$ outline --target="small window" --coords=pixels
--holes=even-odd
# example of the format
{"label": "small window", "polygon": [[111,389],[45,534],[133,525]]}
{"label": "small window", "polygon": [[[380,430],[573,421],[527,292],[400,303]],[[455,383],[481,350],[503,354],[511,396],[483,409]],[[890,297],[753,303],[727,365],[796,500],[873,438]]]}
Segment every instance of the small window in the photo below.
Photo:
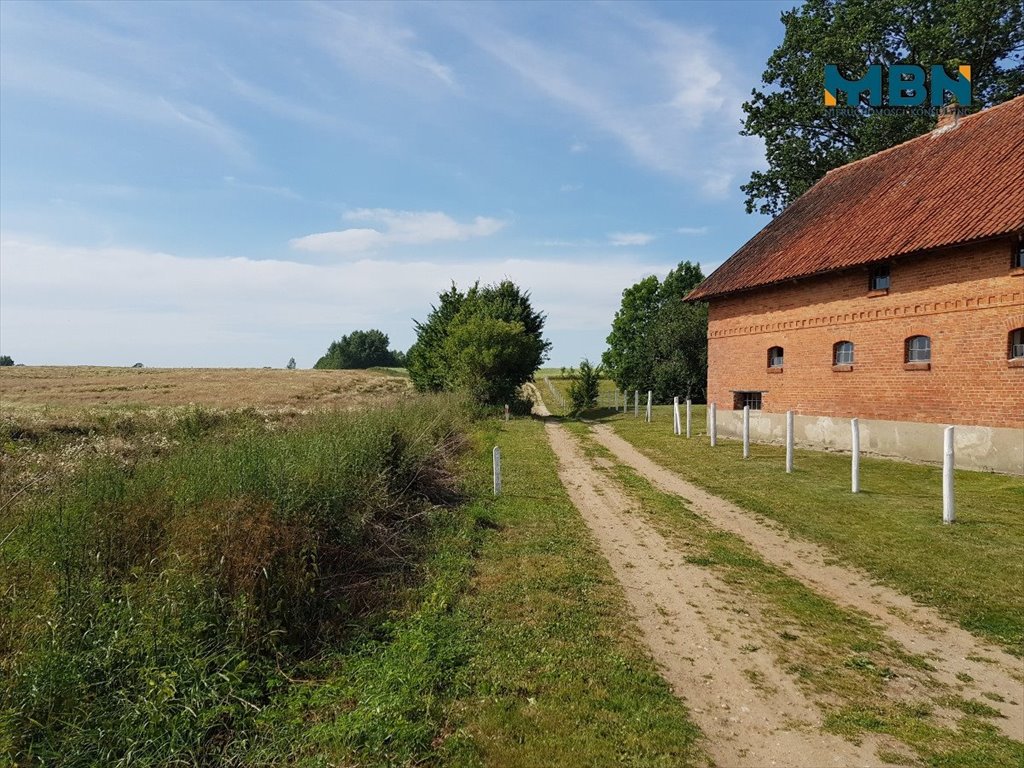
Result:
{"label": "small window", "polygon": [[850,341],[841,341],[834,344],[833,365],[852,365],[854,361],[854,344]]}
{"label": "small window", "polygon": [[890,287],[890,268],[888,264],[882,264],[872,268],[869,281],[869,290],[873,291],[880,290],[888,290]]}
{"label": "small window", "polygon": [[1024,268],[1024,240],[1019,240],[1014,248],[1012,256],[1012,268]]}
{"label": "small window", "polygon": [[926,363],[931,361],[931,344],[930,337],[918,335],[908,338],[906,342],[906,347],[905,360],[909,363]]}
{"label": "small window", "polygon": [[739,391],[734,393],[734,408],[741,411],[744,407],[748,407],[752,410],[760,410],[762,406],[762,392],[744,391]]}
{"label": "small window", "polygon": [[1018,328],[1010,332],[1009,337],[1009,359],[1014,360],[1024,360],[1024,328]]}
{"label": "small window", "polygon": [[775,346],[770,348],[768,351],[768,366],[771,368],[782,368],[784,363],[784,351],[782,347]]}

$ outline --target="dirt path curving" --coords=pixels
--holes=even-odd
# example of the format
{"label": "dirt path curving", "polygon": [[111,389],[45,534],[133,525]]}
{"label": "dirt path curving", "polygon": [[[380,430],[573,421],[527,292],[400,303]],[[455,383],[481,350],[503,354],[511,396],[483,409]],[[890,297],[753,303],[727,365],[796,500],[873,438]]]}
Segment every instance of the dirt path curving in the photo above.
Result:
{"label": "dirt path curving", "polygon": [[[564,428],[549,420],[545,431],[558,458],[560,478],[626,593],[646,643],[660,667],[663,677],[690,706],[692,717],[707,737],[706,748],[717,765],[733,767],[800,766],[813,767],[882,765],[867,738],[859,746],[821,730],[821,712],[778,665],[768,650],[744,648],[756,618],[731,610],[742,598],[737,591],[700,566],[689,564],[672,545],[635,512],[634,502],[591,464],[574,438]],[[542,416],[546,410],[541,404],[537,411]]]}
{"label": "dirt path curving", "polygon": [[989,644],[940,616],[934,609],[916,604],[910,597],[872,581],[869,575],[852,567],[830,563],[831,553],[816,544],[794,538],[740,508],[693,485],[649,458],[606,425],[592,425],[591,429],[597,441],[621,461],[663,491],[684,498],[694,511],[718,527],[739,536],[764,559],[838,604],[856,609],[876,619],[889,635],[911,652],[925,656],[935,668],[933,677],[955,688],[963,686],[966,692],[998,694],[1003,700],[985,700],[1005,717],[992,723],[1010,738],[1024,741],[1024,662]]}

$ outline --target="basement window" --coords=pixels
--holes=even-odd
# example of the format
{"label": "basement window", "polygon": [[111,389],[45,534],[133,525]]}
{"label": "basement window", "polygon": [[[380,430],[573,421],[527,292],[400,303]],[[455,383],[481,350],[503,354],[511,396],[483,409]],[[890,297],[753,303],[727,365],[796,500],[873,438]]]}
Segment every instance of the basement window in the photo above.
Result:
{"label": "basement window", "polygon": [[762,398],[763,392],[759,391],[736,391],[734,394],[734,410],[741,410],[745,407],[749,407],[752,410],[760,410],[762,407]]}
{"label": "basement window", "polygon": [[871,269],[869,281],[869,291],[887,291],[890,287],[890,267],[887,263],[875,266]]}
{"label": "basement window", "polygon": [[768,364],[769,368],[782,368],[784,364],[784,352],[783,347],[775,346],[768,349]]}

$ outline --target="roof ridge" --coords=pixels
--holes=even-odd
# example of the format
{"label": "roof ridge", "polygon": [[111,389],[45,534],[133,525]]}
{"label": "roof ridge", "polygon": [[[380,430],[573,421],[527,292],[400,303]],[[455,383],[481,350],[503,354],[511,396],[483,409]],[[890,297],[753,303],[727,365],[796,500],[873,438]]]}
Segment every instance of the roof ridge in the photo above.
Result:
{"label": "roof ridge", "polygon": [[[935,134],[941,128],[935,127],[926,132],[910,138],[905,141],[863,157],[852,160],[845,164],[828,170],[822,180],[830,175],[849,168],[865,161],[884,155],[918,141],[927,138],[934,138]],[[1024,100],[1023,94],[1006,101],[980,110],[976,112],[958,117],[958,120],[954,127],[965,121],[984,115],[988,115],[1019,100]],[[945,132],[949,131],[948,127]]]}

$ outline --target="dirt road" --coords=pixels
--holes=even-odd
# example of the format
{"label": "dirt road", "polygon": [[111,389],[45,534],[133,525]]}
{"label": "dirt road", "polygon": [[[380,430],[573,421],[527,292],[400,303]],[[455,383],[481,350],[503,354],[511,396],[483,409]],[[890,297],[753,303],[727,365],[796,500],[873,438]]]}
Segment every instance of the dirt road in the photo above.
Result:
{"label": "dirt road", "polygon": [[[547,435],[559,462],[559,477],[624,589],[646,643],[668,684],[687,702],[693,718],[707,737],[706,748],[717,765],[756,768],[767,766],[865,766],[882,764],[875,756],[875,744],[865,740],[858,746],[821,730],[821,713],[765,649],[745,647],[759,617],[753,612],[741,613],[732,609],[742,598],[734,589],[702,567],[688,563],[670,543],[636,513],[635,502],[590,462],[575,439],[562,427],[550,420],[546,425]],[[550,415],[534,389],[536,415]]]}
{"label": "dirt road", "polygon": [[834,563],[828,552],[815,544],[788,536],[776,527],[697,487],[648,458],[605,425],[592,425],[592,435],[620,461],[663,491],[684,498],[694,511],[718,527],[738,535],[764,559],[837,604],[864,612],[875,619],[889,635],[909,651],[926,657],[935,670],[931,676],[955,688],[963,686],[966,692],[997,694],[999,698],[986,698],[986,704],[997,709],[1004,717],[991,722],[1010,738],[1024,741],[1024,662],[985,642],[940,616],[934,609],[918,605],[909,597],[872,581],[867,574],[850,567]]}
{"label": "dirt road", "polygon": [[[707,750],[716,764],[724,766],[773,766],[884,765],[895,753],[916,764],[900,743],[879,735],[854,744],[822,729],[822,708],[768,650],[751,641],[769,630],[773,618],[760,614],[743,593],[700,564],[688,561],[678,544],[659,533],[635,500],[607,472],[608,459],[587,457],[578,438],[550,419],[545,430],[559,461],[560,478],[623,587],[647,645],[669,684],[689,705],[692,717],[707,737]],[[988,721],[1012,739],[1024,740],[1024,664],[896,591],[873,582],[867,574],[835,562],[822,547],[790,537],[777,526],[704,491],[652,461],[604,425],[591,425],[590,437],[610,452],[614,461],[631,468],[662,491],[686,499],[691,510],[716,527],[736,535],[766,561],[837,605],[865,613],[904,650],[926,657],[934,668],[919,685],[902,680],[907,690],[892,685],[891,693],[918,701],[937,685],[970,697],[985,694],[985,702],[1004,716]],[[536,414],[549,415],[535,388]],[[941,705],[936,699],[936,716],[957,716]]]}
{"label": "dirt road", "polygon": [[568,494],[580,512],[625,591],[648,648],[660,666],[663,677],[688,704],[693,718],[707,737],[706,747],[717,765],[758,768],[766,766],[855,766],[878,765],[873,744],[856,745],[821,730],[821,712],[804,694],[764,648],[744,649],[758,616],[732,611],[743,597],[703,567],[688,564],[675,548],[636,513],[634,502],[590,463],[573,437],[562,427],[550,421],[546,426],[547,435],[559,461],[559,474]]}

